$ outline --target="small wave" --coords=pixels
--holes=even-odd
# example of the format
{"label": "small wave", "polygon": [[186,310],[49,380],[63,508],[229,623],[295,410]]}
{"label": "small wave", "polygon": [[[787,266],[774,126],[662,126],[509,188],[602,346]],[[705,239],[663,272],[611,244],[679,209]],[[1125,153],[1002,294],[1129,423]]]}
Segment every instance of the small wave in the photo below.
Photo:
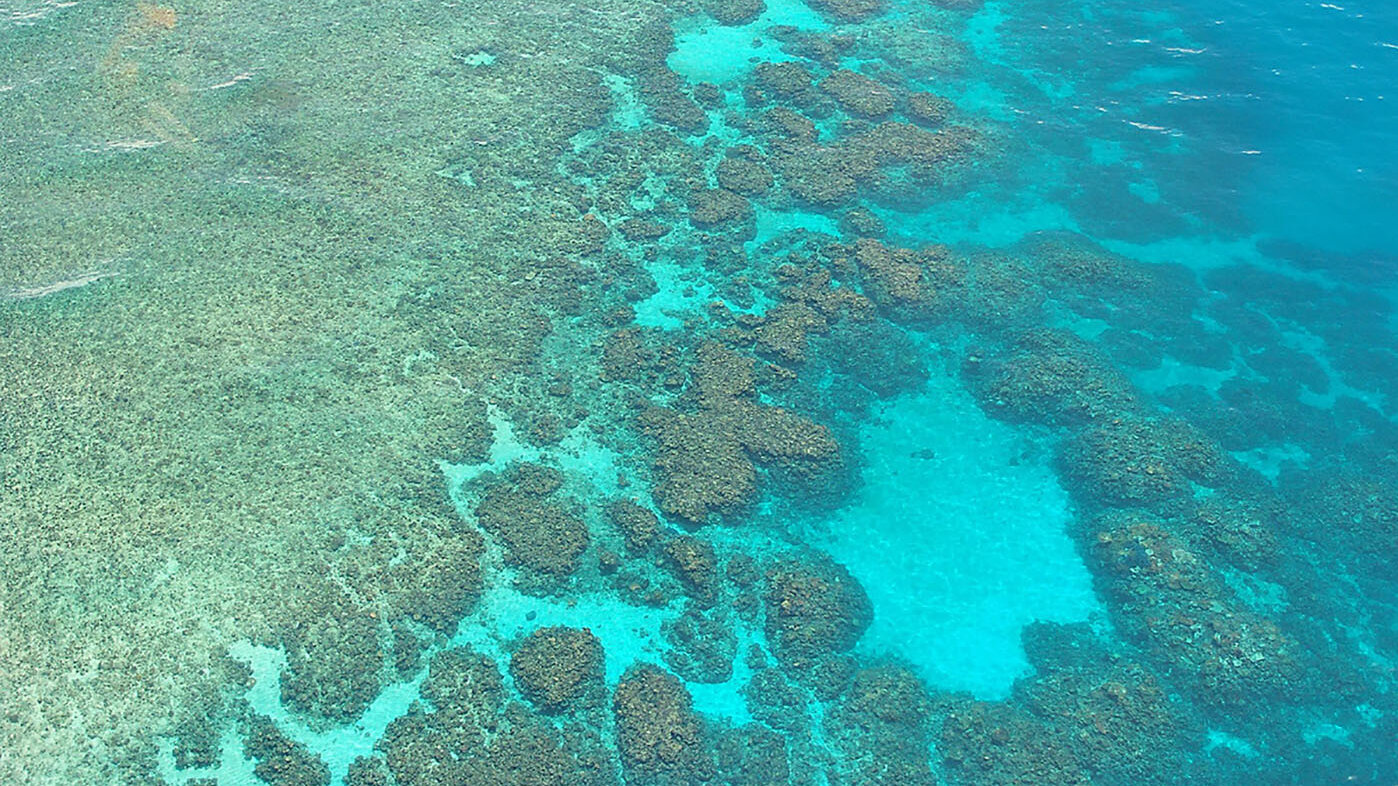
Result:
{"label": "small wave", "polygon": [[83,287],[103,279],[114,277],[120,274],[110,271],[91,271],[73,277],[37,286],[16,288],[5,293],[0,299],[7,300],[29,300],[43,297],[67,290]]}
{"label": "small wave", "polygon": [[77,5],[77,3],[70,0],[66,2],[56,2],[52,0],[42,0],[42,2],[0,6],[0,16],[12,23],[18,25],[33,25],[44,19],[53,11]]}

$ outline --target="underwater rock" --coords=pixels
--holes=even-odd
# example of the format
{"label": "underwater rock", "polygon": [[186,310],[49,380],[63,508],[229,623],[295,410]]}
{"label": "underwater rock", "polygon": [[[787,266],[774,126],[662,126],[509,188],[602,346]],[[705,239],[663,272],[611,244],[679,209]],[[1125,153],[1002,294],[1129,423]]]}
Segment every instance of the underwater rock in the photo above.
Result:
{"label": "underwater rock", "polygon": [[1286,484],[1287,520],[1292,531],[1298,536],[1320,544],[1330,553],[1372,576],[1391,576],[1393,562],[1398,555],[1398,476],[1385,476],[1345,467],[1308,472],[1291,473]]}
{"label": "underwater rock", "polygon": [[672,371],[674,348],[656,347],[648,340],[649,336],[642,329],[633,327],[616,331],[610,334],[604,343],[602,361],[602,380],[609,382],[625,381],[645,384],[652,383]]}
{"label": "underwater rock", "polygon": [[923,389],[930,377],[927,361],[921,349],[903,330],[883,319],[843,321],[831,334],[819,351],[822,356],[830,359],[832,367],[881,399],[888,399],[903,393]]}
{"label": "underwater rock", "polygon": [[894,121],[884,121],[870,129],[860,132],[841,143],[841,148],[852,163],[858,161],[858,170],[871,174],[878,167],[897,165],[907,167],[906,176],[920,187],[934,187],[941,183],[940,165],[967,154],[979,143],[979,135],[970,128],[953,126],[931,131],[909,123]]}
{"label": "underwater rock", "polygon": [[510,672],[522,694],[542,712],[553,714],[581,706],[600,706],[602,699],[603,654],[600,640],[588,630],[563,627],[551,627],[538,629],[525,638],[517,647],[510,661]]}
{"label": "underwater rock", "polygon": [[[837,281],[833,272],[823,264],[813,263],[801,267],[788,263],[778,267],[773,273],[782,284],[779,294],[782,300],[807,306],[815,311],[826,321],[833,324],[845,318],[862,321],[872,319],[875,313],[874,304],[847,281]],[[842,262],[842,258],[829,263],[832,268]],[[848,271],[840,271],[841,278],[849,277]]]}
{"label": "underwater rock", "polygon": [[175,744],[172,752],[175,766],[181,770],[216,767],[221,751],[220,733],[217,726],[222,702],[216,695],[212,695],[184,710],[187,714],[175,728]]}
{"label": "underwater rock", "polygon": [[[1127,416],[1105,420],[1081,431],[1063,443],[1058,454],[1059,473],[1069,491],[1080,500],[1099,507],[1137,507],[1163,511],[1177,510],[1193,497],[1193,490],[1182,464],[1197,470],[1199,463],[1223,464],[1223,454],[1206,438],[1181,444],[1174,439],[1179,433],[1150,419]],[[1200,455],[1211,450],[1212,456]]]}
{"label": "underwater rock", "polygon": [[780,670],[771,668],[762,668],[755,673],[743,690],[746,705],[751,715],[774,729],[801,735],[808,735],[811,725],[809,703],[805,693],[786,679]]}
{"label": "underwater rock", "polygon": [[421,659],[426,650],[427,642],[420,638],[410,625],[400,620],[391,624],[393,663],[398,678],[403,680],[412,679],[419,667]]}
{"label": "underwater rock", "polygon": [[1125,368],[1139,370],[1151,370],[1160,368],[1166,357],[1166,347],[1151,335],[1143,331],[1112,327],[1105,330],[1097,337],[1098,344],[1108,353],[1113,360]]}
{"label": "underwater rock", "polygon": [[498,667],[493,660],[464,647],[457,647],[437,653],[430,662],[428,676],[421,689],[421,696],[432,704],[434,721],[460,730],[470,726],[484,732],[493,731],[499,724],[499,713],[505,702],[504,683]]}
{"label": "underwater rock", "polygon": [[1146,331],[1157,336],[1168,336],[1171,348],[1190,350],[1193,338],[1200,335],[1217,336],[1205,332],[1193,314],[1207,299],[1194,271],[1180,264],[1141,262],[1110,252],[1084,236],[1063,232],[1044,232],[1029,236],[1018,247],[1018,253],[1031,262],[1043,287],[1056,300],[1086,318],[1102,320],[1120,328]]}
{"label": "underwater rock", "polygon": [[[422,698],[431,704],[432,712],[418,704],[407,714],[391,722],[376,747],[383,752],[389,770],[398,786],[421,786],[462,781],[463,757],[480,755],[502,726],[505,703],[504,685],[499,669],[493,661],[466,648],[454,648],[440,652],[432,658],[421,692]],[[478,762],[473,762],[474,769],[479,769]]]}
{"label": "underwater rock", "polygon": [[817,137],[815,122],[799,113],[784,107],[777,107],[763,113],[757,124],[762,131],[775,137],[769,146],[782,154],[781,161],[786,162],[795,157],[796,153],[809,150]]}
{"label": "underwater rock", "polygon": [[464,786],[494,786],[498,784],[518,784],[522,786],[556,786],[560,784],[583,786],[614,786],[618,783],[614,763],[605,751],[600,739],[590,732],[579,733],[572,728],[562,732],[548,720],[520,712],[518,703],[507,710],[510,723],[509,731],[494,740],[480,760],[465,762],[464,772],[469,773],[459,781]]}
{"label": "underwater rock", "polygon": [[652,241],[660,238],[672,231],[672,227],[667,224],[657,221],[639,217],[633,217],[622,222],[619,227],[622,233],[628,241],[635,242]]}
{"label": "underwater rock", "polygon": [[653,463],[661,479],[653,491],[661,509],[666,515],[690,524],[704,524],[712,514],[727,515],[735,513],[751,501],[757,491],[757,472],[736,435],[711,413],[684,414],[666,408],[650,407],[640,415],[641,428],[658,442],[657,453]]}
{"label": "underwater rock", "polygon": [[[851,169],[851,162],[841,151],[813,144],[807,144],[788,150],[773,159],[781,174],[784,189],[795,199],[818,209],[830,209],[842,207],[852,201],[858,193],[858,179],[867,176],[868,172]],[[804,133],[803,127],[796,126],[794,133]],[[813,125],[810,132],[813,139],[814,131]]]}
{"label": "underwater rock", "polygon": [[1042,289],[1034,283],[1034,271],[1025,261],[1012,254],[984,251],[953,259],[943,250],[939,267],[929,267],[932,271],[941,273],[943,299],[949,306],[949,315],[981,333],[992,335],[1039,327],[1046,321],[1043,310],[1045,298]]}

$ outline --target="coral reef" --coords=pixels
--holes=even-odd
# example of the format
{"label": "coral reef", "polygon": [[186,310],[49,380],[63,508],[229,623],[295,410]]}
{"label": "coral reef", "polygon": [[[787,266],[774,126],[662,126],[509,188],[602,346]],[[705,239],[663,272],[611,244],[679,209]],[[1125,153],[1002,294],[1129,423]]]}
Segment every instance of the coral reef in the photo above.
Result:
{"label": "coral reef", "polygon": [[607,517],[622,534],[627,552],[633,555],[641,555],[647,553],[663,539],[666,530],[653,512],[633,500],[623,499],[614,501],[607,506]]}
{"label": "coral reef", "polygon": [[1089,344],[1073,334],[1058,331],[1040,330],[1019,335],[998,351],[970,350],[962,366],[963,377],[984,410],[1002,420],[1050,425],[1078,425],[1137,412],[1142,408],[1139,396],[1129,381]]}
{"label": "coral reef", "polygon": [[698,189],[692,193],[689,202],[689,218],[695,227],[703,229],[724,229],[736,231],[742,236],[750,238],[755,231],[752,226],[754,219],[754,213],[750,202],[739,194],[723,189]]}
{"label": "coral reef", "polygon": [[278,730],[272,721],[262,716],[257,716],[249,719],[244,748],[246,755],[256,761],[254,772],[258,778],[271,786],[328,786],[331,774],[325,764],[302,744],[290,740]]}
{"label": "coral reef", "polygon": [[708,341],[697,350],[683,410],[648,405],[640,414],[640,425],[658,443],[654,465],[661,479],[654,492],[663,513],[685,522],[702,525],[712,514],[731,515],[751,502],[757,492],[757,462],[777,469],[797,483],[819,486],[840,468],[839,446],[826,429],[784,409],[761,405],[754,400],[755,388],[754,362],[719,344]]}
{"label": "coral reef", "polygon": [[722,609],[702,609],[691,605],[678,618],[666,621],[661,630],[671,648],[664,653],[665,663],[680,677],[688,682],[706,684],[727,682],[733,676],[733,666],[737,653],[737,640],[728,612]]}
{"label": "coral reef", "polygon": [[666,786],[697,785],[711,780],[714,775],[714,761],[706,743],[706,731],[704,721],[694,712],[690,695],[678,679],[656,666],[640,665],[628,670],[616,687],[613,705],[616,727],[616,743],[628,784],[654,784]]}
{"label": "coral reef", "polygon": [[1192,767],[1186,751],[1201,747],[1205,724],[1146,666],[1104,646],[1086,625],[1062,626],[1040,623],[1027,628],[1024,635],[1026,649],[1039,674],[1016,685],[1016,696],[1029,711],[1056,733],[1094,784],[1173,784]]}
{"label": "coral reef", "polygon": [[664,547],[665,565],[678,578],[688,594],[699,604],[711,605],[717,597],[719,573],[717,557],[713,545],[703,539],[687,536],[678,536],[668,541]]}
{"label": "coral reef", "polygon": [[747,724],[735,729],[726,729],[719,733],[714,743],[714,752],[718,776],[716,782],[728,786],[777,786],[790,783],[791,769],[785,738],[760,724]]}
{"label": "coral reef", "polygon": [[911,120],[924,126],[931,128],[939,127],[951,116],[954,105],[948,100],[935,94],[927,92],[914,92],[907,96],[905,112]]}
{"label": "coral reef", "polygon": [[381,687],[379,675],[383,662],[383,649],[379,641],[380,623],[372,609],[350,599],[338,588],[326,582],[301,611],[299,618],[288,621],[281,631],[282,644],[287,654],[288,670],[281,681],[281,697],[286,705],[300,711],[341,722],[354,721],[374,699]]}
{"label": "coral reef", "polygon": [[872,608],[864,590],[845,568],[825,558],[813,556],[779,562],[767,571],[765,601],[767,638],[783,665],[800,670],[810,669],[819,659],[851,649],[872,620]]}
{"label": "coral reef", "polygon": [[897,103],[895,96],[889,88],[876,81],[858,73],[844,69],[837,69],[820,81],[819,87],[849,114],[864,118],[879,118],[891,112]]}
{"label": "coral reef", "polygon": [[942,768],[951,783],[1002,786],[1030,783],[1054,786],[1087,786],[1092,783],[1090,776],[1075,760],[1064,740],[1023,711],[1009,704],[988,702],[962,701],[954,704],[945,715],[937,742],[937,750],[943,764]]}
{"label": "coral reef", "polygon": [[882,11],[884,7],[882,0],[814,0],[813,5],[820,10],[829,14],[839,21],[844,22],[858,22]]}
{"label": "coral reef", "polygon": [[510,673],[522,694],[541,711],[552,714],[580,707],[601,705],[603,658],[601,642],[589,630],[560,627],[536,629],[516,647],[509,664]]}
{"label": "coral reef", "polygon": [[773,186],[774,180],[771,172],[762,162],[760,152],[750,148],[737,154],[732,151],[719,164],[716,171],[716,177],[721,188],[744,196],[753,197],[761,196]]}
{"label": "coral reef", "polygon": [[724,25],[740,25],[753,21],[767,9],[764,0],[703,0],[701,6],[705,12]]}
{"label": "coral reef", "polygon": [[1201,557],[1189,550],[1184,542],[1155,523],[1116,515],[1100,520],[1090,561],[1106,592],[1114,617],[1124,634],[1145,647],[1171,680],[1190,691],[1193,700],[1207,707],[1238,708],[1268,696],[1271,701],[1299,690],[1304,664],[1302,651],[1274,621],[1247,609]]}
{"label": "coral reef", "polygon": [[921,683],[911,671],[899,665],[878,665],[862,668],[855,672],[849,686],[826,714],[824,724],[827,738],[842,751],[842,776],[855,783],[936,784],[929,766],[929,743],[927,726],[931,713],[931,704]]}
{"label": "coral reef", "polygon": [[507,561],[538,573],[549,584],[557,585],[578,567],[580,556],[590,543],[589,532],[584,522],[562,505],[548,500],[562,484],[562,475],[556,470],[534,464],[521,464],[486,492],[475,509],[476,520],[486,532],[499,538],[505,547]]}
{"label": "coral reef", "polygon": [[1185,422],[1177,419],[1156,419],[1127,416],[1102,421],[1077,433],[1062,448],[1059,456],[1060,474],[1068,488],[1080,499],[1093,505],[1112,507],[1137,507],[1163,511],[1177,509],[1193,498],[1192,482],[1208,487],[1218,487],[1228,478],[1231,460],[1213,441]]}

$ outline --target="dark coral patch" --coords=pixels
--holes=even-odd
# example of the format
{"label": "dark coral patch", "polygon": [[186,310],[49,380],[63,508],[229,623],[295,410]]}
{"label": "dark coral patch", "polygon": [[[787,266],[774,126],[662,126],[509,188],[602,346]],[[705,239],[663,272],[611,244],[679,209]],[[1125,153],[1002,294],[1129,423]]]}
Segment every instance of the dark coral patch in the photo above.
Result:
{"label": "dark coral patch", "polygon": [[602,644],[590,630],[560,627],[538,629],[525,638],[516,649],[510,661],[510,672],[521,692],[543,712],[556,713],[574,706],[599,703],[601,699],[603,668]]}
{"label": "dark coral patch", "polygon": [[872,606],[863,588],[845,568],[825,558],[783,560],[768,571],[766,597],[766,631],[769,642],[782,662],[798,668],[809,667],[813,661],[851,649],[872,621]]}

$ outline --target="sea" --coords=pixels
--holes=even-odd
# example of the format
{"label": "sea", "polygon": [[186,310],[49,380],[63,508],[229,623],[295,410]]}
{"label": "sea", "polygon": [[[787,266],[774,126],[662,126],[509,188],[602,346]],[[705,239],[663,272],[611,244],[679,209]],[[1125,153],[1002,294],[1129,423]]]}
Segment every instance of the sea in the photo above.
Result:
{"label": "sea", "polygon": [[0,0],[0,779],[8,783],[227,786],[1069,784],[1398,784],[1398,5],[1380,0],[1169,0],[1155,7],[1113,0],[374,0]]}

